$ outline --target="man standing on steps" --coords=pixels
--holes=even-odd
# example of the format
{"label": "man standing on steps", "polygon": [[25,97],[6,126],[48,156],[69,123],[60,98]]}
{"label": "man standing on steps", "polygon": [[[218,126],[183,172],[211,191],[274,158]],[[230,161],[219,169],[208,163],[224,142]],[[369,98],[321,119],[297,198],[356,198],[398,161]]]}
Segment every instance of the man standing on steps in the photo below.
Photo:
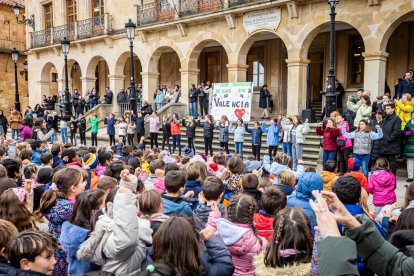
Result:
{"label": "man standing on steps", "polygon": [[386,158],[389,162],[392,173],[396,175],[398,165],[396,159],[396,155],[400,155],[401,124],[401,120],[395,113],[395,104],[389,104],[385,106],[386,117],[384,119],[382,127],[383,135],[381,146],[380,156]]}
{"label": "man standing on steps", "polygon": [[199,116],[200,114],[201,118],[204,118],[204,115],[207,115],[206,108],[206,95],[203,88],[204,88],[204,82],[201,83],[203,84],[198,85],[198,95],[199,111]]}
{"label": "man standing on steps", "polygon": [[82,112],[81,114],[80,112],[79,117],[77,120],[79,129],[80,138],[80,142],[82,145],[86,145],[86,122],[85,117],[84,119]]}
{"label": "man standing on steps", "polygon": [[195,118],[193,119],[197,119],[197,105],[198,91],[196,88],[195,84],[192,84],[192,86],[190,90],[189,91],[189,114]]}

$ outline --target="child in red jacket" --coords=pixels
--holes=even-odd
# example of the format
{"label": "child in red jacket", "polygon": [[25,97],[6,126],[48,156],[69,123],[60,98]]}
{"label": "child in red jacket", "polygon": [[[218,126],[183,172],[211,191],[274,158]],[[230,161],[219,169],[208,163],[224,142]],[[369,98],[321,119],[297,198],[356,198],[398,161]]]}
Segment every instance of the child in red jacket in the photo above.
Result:
{"label": "child in red jacket", "polygon": [[273,233],[273,222],[275,217],[280,210],[286,207],[287,202],[287,198],[285,192],[280,188],[273,186],[266,188],[261,197],[262,207],[259,212],[254,215],[253,222],[256,227],[259,236],[263,237],[270,241]]}

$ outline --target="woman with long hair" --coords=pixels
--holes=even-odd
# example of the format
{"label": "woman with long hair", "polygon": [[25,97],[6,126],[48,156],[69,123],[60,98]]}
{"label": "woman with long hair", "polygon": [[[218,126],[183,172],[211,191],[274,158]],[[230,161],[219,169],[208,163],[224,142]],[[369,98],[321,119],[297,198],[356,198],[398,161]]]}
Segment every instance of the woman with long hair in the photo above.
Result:
{"label": "woman with long hair", "polygon": [[33,119],[28,117],[24,119],[22,123],[19,127],[20,134],[20,138],[24,141],[26,141],[31,138],[32,135]]}
{"label": "woman with long hair", "polygon": [[34,126],[32,132],[32,136],[31,138],[35,140],[39,140],[42,142],[44,142],[48,141],[55,131],[52,127],[48,133],[47,129],[47,125],[46,121],[42,118],[38,118],[34,123]]}
{"label": "woman with long hair", "polygon": [[8,121],[4,114],[2,110],[0,110],[0,135],[4,136],[6,138],[7,131],[8,127]]}
{"label": "woman with long hair", "polygon": [[175,150],[178,146],[179,155],[181,155],[181,122],[177,113],[173,113],[171,123],[171,127],[172,141],[173,143],[172,148],[172,152],[174,155],[175,151]]}

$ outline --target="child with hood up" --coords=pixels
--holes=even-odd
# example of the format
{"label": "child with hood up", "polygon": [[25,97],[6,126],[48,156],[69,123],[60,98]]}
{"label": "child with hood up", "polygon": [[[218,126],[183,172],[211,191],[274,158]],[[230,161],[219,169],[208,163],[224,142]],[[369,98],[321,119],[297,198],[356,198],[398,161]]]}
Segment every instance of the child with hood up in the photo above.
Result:
{"label": "child with hood up", "polygon": [[305,172],[299,180],[296,186],[296,193],[287,199],[287,207],[301,207],[306,214],[309,220],[311,225],[312,230],[316,224],[316,219],[309,202],[310,199],[314,199],[314,198],[311,192],[315,190],[320,191],[323,189],[323,181],[320,175],[316,173],[312,172]]}

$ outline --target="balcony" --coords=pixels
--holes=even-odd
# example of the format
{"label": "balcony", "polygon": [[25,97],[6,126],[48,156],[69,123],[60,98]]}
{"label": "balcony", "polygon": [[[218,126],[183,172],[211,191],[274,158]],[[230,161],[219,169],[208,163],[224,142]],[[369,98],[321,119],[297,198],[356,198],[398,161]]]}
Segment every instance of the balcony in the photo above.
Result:
{"label": "balcony", "polygon": [[44,30],[33,32],[31,34],[31,48],[38,48],[45,47],[53,45],[60,44],[63,39],[66,38],[71,41],[81,40],[84,39],[98,37],[108,34],[111,34],[112,30],[111,17],[109,14],[104,14],[106,15],[101,16],[78,21],[70,24],[59,26]]}
{"label": "balcony", "polygon": [[12,40],[0,39],[0,52],[9,52],[14,48],[15,48],[19,51],[22,52],[26,50],[26,47],[25,42],[13,41]]}
{"label": "balcony", "polygon": [[[153,2],[137,6],[137,17],[138,19],[137,26],[147,26],[164,23],[175,20],[193,16],[209,14],[221,11],[237,8],[268,2],[272,2],[272,0],[155,0]],[[273,2],[277,2],[277,0],[273,0]]]}

